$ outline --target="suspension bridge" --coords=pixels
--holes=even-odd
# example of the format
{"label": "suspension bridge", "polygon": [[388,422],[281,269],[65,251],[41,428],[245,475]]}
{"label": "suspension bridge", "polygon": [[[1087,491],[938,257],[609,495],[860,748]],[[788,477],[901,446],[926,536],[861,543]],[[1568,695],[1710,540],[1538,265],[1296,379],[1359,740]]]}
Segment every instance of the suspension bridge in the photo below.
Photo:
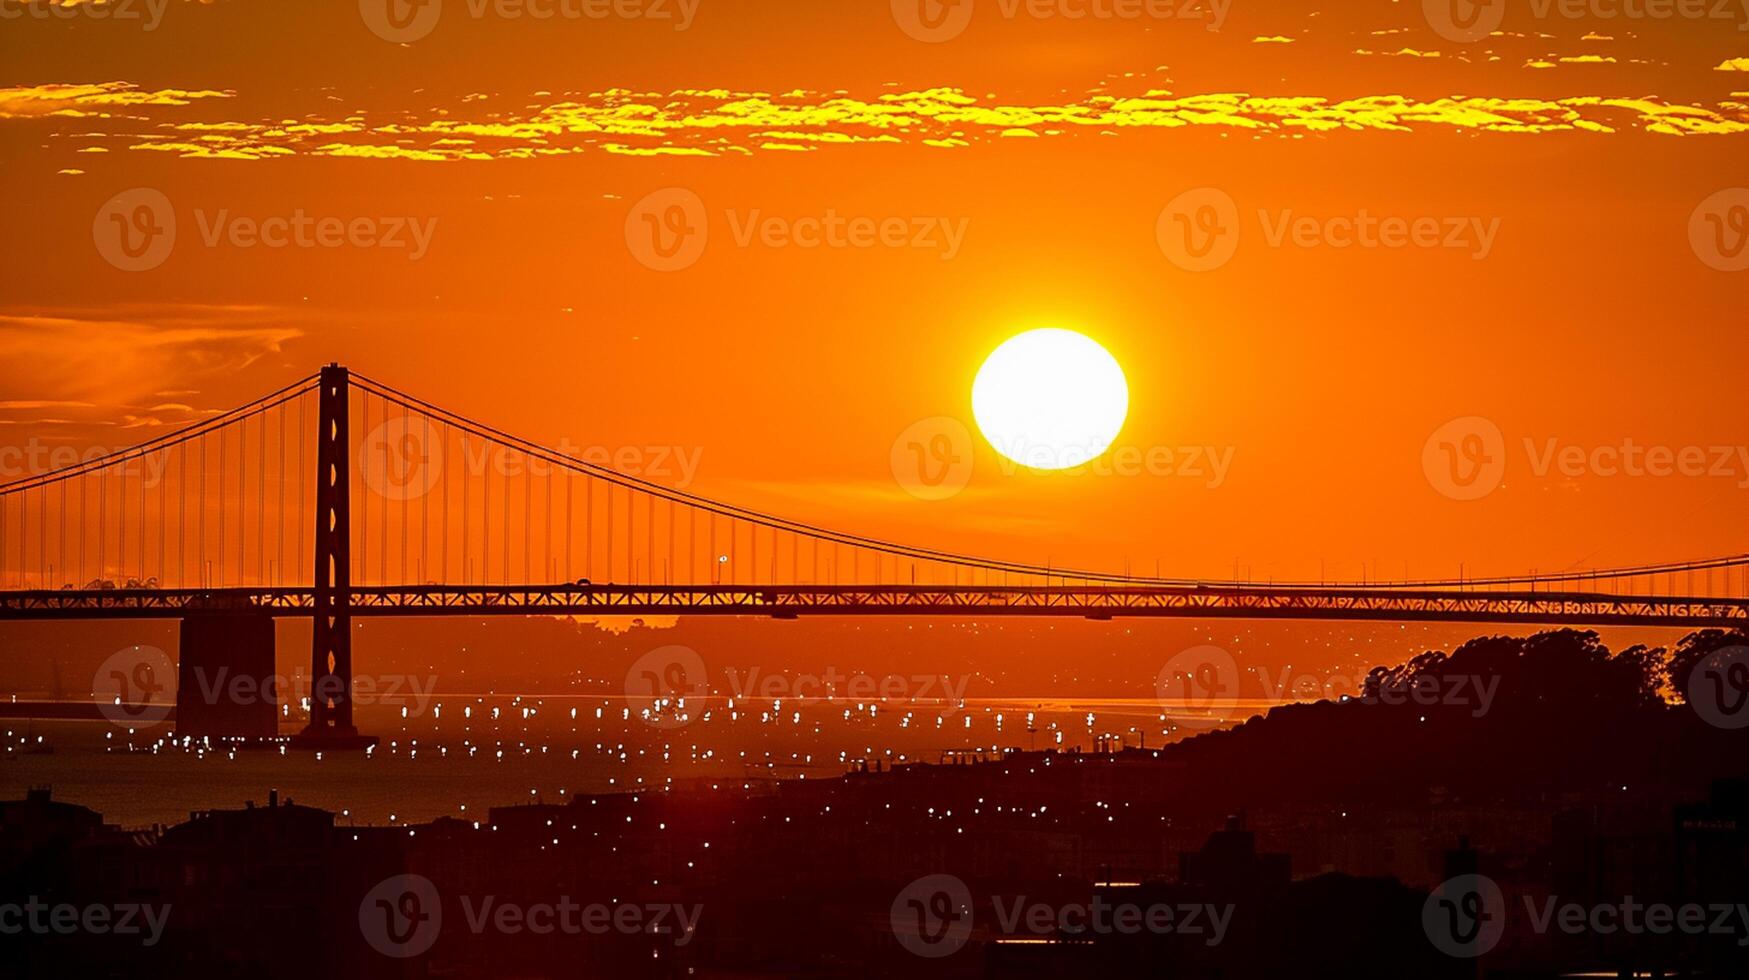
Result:
{"label": "suspension bridge", "polygon": [[[351,708],[351,618],[393,616],[620,615],[1066,617],[1176,617],[1695,627],[1749,626],[1749,556],[1528,576],[1334,585],[1150,578],[1002,561],[898,544],[794,521],[691,494],[539,445],[334,365],[261,399],[126,450],[93,456],[0,486],[0,620],[175,619],[182,622],[180,668],[217,665],[271,677],[275,617],[313,619],[311,722],[302,739],[313,746],[359,744]],[[216,717],[208,734],[239,734]],[[199,725],[179,711],[179,729]]]}

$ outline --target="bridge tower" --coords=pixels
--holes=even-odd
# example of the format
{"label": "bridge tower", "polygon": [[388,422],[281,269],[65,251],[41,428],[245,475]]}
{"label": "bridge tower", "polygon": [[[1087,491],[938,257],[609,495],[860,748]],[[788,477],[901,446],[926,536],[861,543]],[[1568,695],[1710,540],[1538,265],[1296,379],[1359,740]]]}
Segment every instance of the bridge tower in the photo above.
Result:
{"label": "bridge tower", "polygon": [[356,748],[375,744],[376,737],[360,735],[353,721],[353,683],[351,649],[349,375],[346,367],[331,363],[322,369],[319,376],[313,603],[311,721],[294,740],[294,745],[310,748]]}

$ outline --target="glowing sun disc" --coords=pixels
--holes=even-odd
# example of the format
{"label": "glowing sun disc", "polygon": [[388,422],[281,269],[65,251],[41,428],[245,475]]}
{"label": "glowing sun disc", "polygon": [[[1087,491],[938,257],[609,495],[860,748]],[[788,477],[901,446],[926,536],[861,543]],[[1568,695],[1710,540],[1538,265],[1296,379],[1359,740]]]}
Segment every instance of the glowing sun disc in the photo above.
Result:
{"label": "glowing sun disc", "polygon": [[1039,470],[1060,470],[1082,465],[1106,452],[1121,430],[1127,417],[1129,397],[1127,382],[1119,364],[1100,344],[1077,332],[1046,327],[1013,336],[989,355],[977,374],[972,390],[973,414],[983,435],[1000,454],[1021,465]]}

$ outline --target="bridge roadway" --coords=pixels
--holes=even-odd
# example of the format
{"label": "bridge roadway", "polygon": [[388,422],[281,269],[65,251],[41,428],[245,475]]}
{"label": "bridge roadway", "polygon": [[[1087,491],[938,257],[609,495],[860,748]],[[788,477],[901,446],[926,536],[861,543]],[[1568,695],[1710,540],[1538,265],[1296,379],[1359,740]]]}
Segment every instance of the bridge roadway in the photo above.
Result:
{"label": "bridge roadway", "polygon": [[[632,616],[688,615],[751,616],[790,619],[806,616],[913,616],[973,618],[1031,616],[1105,620],[1117,618],[1176,618],[1485,623],[1569,626],[1749,627],[1749,599],[1669,596],[1617,596],[1585,592],[1419,590],[1386,588],[1237,585],[1015,586],[835,585],[569,585],[353,586],[347,612],[356,617],[555,615]],[[0,591],[0,620],[152,619],[229,612],[262,612],[275,617],[311,617],[315,609],[315,590],[307,587],[275,588]]]}

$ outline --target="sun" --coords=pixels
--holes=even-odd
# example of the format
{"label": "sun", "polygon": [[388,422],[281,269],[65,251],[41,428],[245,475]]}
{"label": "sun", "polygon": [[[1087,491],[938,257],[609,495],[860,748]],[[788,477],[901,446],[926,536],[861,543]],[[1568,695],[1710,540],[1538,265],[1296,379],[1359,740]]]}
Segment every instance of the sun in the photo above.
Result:
{"label": "sun", "polygon": [[993,448],[1012,461],[1033,469],[1060,470],[1082,465],[1106,452],[1121,430],[1127,417],[1129,396],[1126,378],[1116,359],[1094,340],[1072,330],[1050,328],[1027,331],[1008,340],[988,356],[977,374],[972,391],[973,412],[980,430]]}

